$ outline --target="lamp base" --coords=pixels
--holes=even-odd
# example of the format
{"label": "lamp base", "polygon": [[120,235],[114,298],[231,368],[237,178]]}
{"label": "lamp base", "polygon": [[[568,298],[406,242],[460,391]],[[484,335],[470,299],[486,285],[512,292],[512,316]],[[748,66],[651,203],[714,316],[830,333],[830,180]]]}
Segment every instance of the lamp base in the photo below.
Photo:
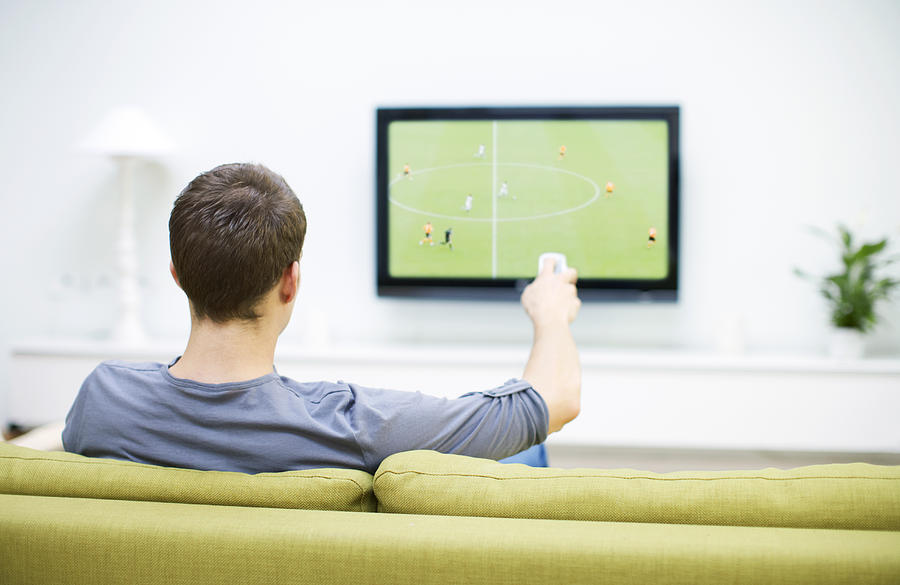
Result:
{"label": "lamp base", "polygon": [[130,346],[135,346],[143,344],[147,340],[147,336],[144,331],[136,315],[132,316],[123,316],[114,327],[111,334],[111,340],[118,344]]}

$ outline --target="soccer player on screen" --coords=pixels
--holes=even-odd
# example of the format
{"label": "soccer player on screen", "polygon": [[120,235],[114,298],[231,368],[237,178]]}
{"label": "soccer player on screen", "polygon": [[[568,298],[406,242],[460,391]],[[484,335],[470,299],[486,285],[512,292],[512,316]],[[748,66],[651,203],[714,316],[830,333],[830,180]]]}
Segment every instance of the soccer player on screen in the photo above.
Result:
{"label": "soccer player on screen", "polygon": [[558,160],[562,160],[566,154],[566,150],[567,150],[565,145],[561,145],[559,149],[559,151]]}
{"label": "soccer player on screen", "polygon": [[647,246],[648,249],[655,245],[656,241],[656,233],[657,235],[656,228],[653,227],[649,228],[649,234]]}
{"label": "soccer player on screen", "polygon": [[485,158],[485,145],[483,144],[479,144],[477,152],[473,155],[474,157],[479,158]]}
{"label": "soccer player on screen", "polygon": [[614,184],[611,182],[607,182],[605,189],[606,192],[605,197],[608,198],[611,196],[614,190]]}
{"label": "soccer player on screen", "polygon": [[432,237],[433,227],[430,221],[423,226],[425,236],[421,241],[420,239],[419,245],[423,245],[427,241],[432,247],[434,244]]}
{"label": "soccer player on screen", "polygon": [[408,163],[404,165],[403,170],[403,174],[404,178],[411,180],[412,180],[411,169],[410,171],[410,166]]}
{"label": "soccer player on screen", "polygon": [[[500,197],[505,197],[509,195],[508,185],[509,184],[505,181],[504,180],[500,188],[497,196]],[[512,195],[512,199],[516,199],[516,197]]]}
{"label": "soccer player on screen", "polygon": [[452,236],[452,227],[448,227],[444,233],[444,241],[440,242],[441,245],[447,245],[451,251],[453,249]]}
{"label": "soccer player on screen", "polygon": [[473,196],[470,194],[468,194],[465,201],[464,205],[462,209],[466,211],[466,213],[468,213],[472,210]]}

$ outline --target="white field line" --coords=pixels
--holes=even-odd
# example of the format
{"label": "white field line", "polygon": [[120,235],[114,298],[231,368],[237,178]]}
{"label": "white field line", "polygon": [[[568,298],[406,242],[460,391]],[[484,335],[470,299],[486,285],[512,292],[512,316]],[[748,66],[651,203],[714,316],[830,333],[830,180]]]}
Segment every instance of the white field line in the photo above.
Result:
{"label": "white field line", "polygon": [[497,278],[497,265],[498,261],[497,254],[497,199],[496,195],[497,189],[497,120],[492,121],[492,183],[490,197],[492,204],[492,278]]}

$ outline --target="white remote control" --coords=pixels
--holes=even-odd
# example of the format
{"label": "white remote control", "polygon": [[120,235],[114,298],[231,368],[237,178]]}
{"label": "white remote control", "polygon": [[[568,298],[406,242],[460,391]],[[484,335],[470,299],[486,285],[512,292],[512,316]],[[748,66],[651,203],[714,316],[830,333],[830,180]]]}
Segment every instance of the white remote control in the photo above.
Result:
{"label": "white remote control", "polygon": [[554,273],[561,273],[567,269],[566,256],[561,253],[548,252],[540,255],[538,262],[538,275],[543,270],[544,262],[546,258],[554,258],[556,262],[555,266]]}

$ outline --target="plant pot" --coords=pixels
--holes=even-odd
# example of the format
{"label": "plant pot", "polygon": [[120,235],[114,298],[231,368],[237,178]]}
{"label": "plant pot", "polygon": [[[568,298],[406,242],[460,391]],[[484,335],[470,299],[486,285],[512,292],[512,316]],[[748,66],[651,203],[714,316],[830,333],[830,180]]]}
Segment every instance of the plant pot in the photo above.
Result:
{"label": "plant pot", "polygon": [[865,334],[857,329],[846,327],[840,327],[838,328],[833,328],[830,333],[828,347],[828,353],[831,358],[838,359],[858,359],[864,356],[865,348]]}

